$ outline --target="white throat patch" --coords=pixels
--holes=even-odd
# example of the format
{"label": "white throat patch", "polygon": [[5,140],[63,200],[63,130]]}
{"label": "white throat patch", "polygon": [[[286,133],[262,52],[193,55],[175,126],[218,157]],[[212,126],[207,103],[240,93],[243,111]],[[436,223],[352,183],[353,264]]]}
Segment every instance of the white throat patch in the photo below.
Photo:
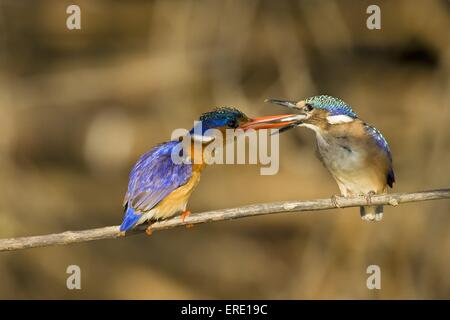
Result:
{"label": "white throat patch", "polygon": [[315,125],[307,123],[303,123],[298,126],[300,127],[305,127],[310,129],[317,133],[320,133],[321,129]]}
{"label": "white throat patch", "polygon": [[354,119],[353,118],[346,115],[332,115],[334,116],[329,116],[326,118],[328,123],[331,124],[337,124],[348,123],[354,121]]}

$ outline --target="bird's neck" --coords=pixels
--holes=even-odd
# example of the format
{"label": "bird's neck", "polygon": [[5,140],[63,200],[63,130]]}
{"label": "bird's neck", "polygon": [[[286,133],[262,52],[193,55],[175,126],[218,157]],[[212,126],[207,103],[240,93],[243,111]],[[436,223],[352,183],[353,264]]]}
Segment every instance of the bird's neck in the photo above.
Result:
{"label": "bird's neck", "polygon": [[194,141],[191,141],[191,143],[190,147],[185,149],[187,151],[187,155],[191,160],[192,166],[194,171],[200,171],[206,166],[207,160],[207,153],[204,152],[207,145],[207,144],[194,143]]}

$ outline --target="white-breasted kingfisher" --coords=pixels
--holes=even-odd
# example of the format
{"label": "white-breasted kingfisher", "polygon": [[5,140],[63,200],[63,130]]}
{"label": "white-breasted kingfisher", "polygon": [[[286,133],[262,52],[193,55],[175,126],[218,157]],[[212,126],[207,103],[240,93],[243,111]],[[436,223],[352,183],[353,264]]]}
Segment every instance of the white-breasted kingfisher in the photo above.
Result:
{"label": "white-breasted kingfisher", "polygon": [[189,151],[183,148],[184,156],[192,161],[177,163],[173,161],[172,154],[180,149],[181,140],[174,140],[162,143],[154,147],[140,158],[131,170],[128,187],[123,204],[125,213],[119,231],[124,232],[146,222],[150,223],[146,233],[151,234],[151,223],[159,220],[164,220],[181,213],[182,220],[191,213],[186,209],[189,197],[199,182],[201,173],[206,164],[204,160],[204,147],[214,140],[214,136],[208,133],[208,129],[218,129],[225,135],[225,129],[257,129],[279,128],[292,123],[289,119],[290,115],[267,116],[258,118],[250,118],[237,109],[229,107],[222,107],[201,115],[199,121],[202,130],[201,135],[195,134],[194,127],[190,132],[190,139],[194,142],[201,142],[201,152],[195,150],[193,142]]}
{"label": "white-breasted kingfisher", "polygon": [[[325,95],[311,97],[297,102],[285,100],[267,99],[266,101],[293,109],[298,110],[298,122],[281,127],[280,132],[296,127],[305,127],[314,131],[316,135],[318,156],[337,183],[342,196],[365,196],[369,205],[360,207],[360,214],[363,220],[370,221],[381,221],[383,213],[383,206],[379,205],[375,206],[370,206],[370,196],[376,194],[383,194],[387,192],[387,186],[392,188],[395,181],[391,152],[387,142],[379,130],[360,119],[348,104],[337,98]],[[333,196],[332,200],[338,207],[337,196]]]}

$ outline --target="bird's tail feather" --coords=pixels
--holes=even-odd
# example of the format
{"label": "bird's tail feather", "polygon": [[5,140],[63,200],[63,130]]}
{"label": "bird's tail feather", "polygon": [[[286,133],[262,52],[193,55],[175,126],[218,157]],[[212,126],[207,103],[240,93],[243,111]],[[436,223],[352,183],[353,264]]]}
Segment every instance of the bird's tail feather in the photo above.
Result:
{"label": "bird's tail feather", "polygon": [[383,213],[383,208],[382,204],[377,206],[361,206],[360,209],[360,214],[362,219],[368,221],[379,221],[382,219]]}
{"label": "bird's tail feather", "polygon": [[120,227],[120,231],[126,231],[130,229],[135,226],[135,225],[138,221],[142,215],[143,214],[135,213],[134,208],[128,207],[126,209],[124,218],[122,223]]}

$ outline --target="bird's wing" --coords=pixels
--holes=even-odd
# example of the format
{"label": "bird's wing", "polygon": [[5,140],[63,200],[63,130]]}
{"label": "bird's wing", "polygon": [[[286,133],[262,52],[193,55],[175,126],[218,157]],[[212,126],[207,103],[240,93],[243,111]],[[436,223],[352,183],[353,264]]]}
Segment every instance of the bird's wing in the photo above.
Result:
{"label": "bird's wing", "polygon": [[131,171],[128,190],[125,196],[124,205],[133,208],[135,212],[145,212],[150,210],[154,207],[174,190],[188,182],[192,175],[192,165],[183,163],[177,164],[173,162],[171,155],[172,151],[179,142],[171,141],[156,146],[140,158]]}
{"label": "bird's wing", "polygon": [[383,150],[386,154],[387,157],[389,161],[389,166],[387,174],[387,184],[392,188],[393,184],[395,181],[395,176],[392,163],[392,155],[388,144],[386,140],[378,129],[374,127],[367,124],[366,123],[364,127],[366,131],[371,137],[372,137],[377,146]]}

